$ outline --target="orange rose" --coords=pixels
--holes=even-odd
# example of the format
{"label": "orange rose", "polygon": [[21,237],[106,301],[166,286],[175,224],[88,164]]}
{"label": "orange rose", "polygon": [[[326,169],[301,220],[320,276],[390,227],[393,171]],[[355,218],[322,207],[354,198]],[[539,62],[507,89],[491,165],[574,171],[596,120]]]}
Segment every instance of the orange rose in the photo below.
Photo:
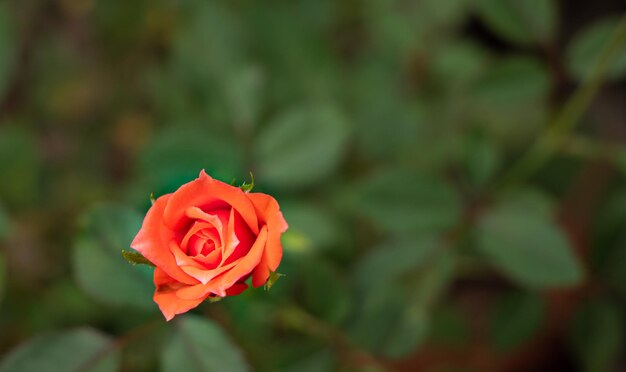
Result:
{"label": "orange rose", "polygon": [[154,299],[164,316],[168,320],[197,306],[208,297],[237,295],[249,286],[244,282],[252,275],[252,286],[257,287],[266,283],[271,272],[276,270],[282,257],[281,235],[288,227],[274,197],[260,193],[245,193],[241,189],[211,178],[203,170],[197,179],[182,186],[173,193],[164,195],[158,198],[148,212],[141,228],[130,246],[155,265],[154,280],[156,288]]}

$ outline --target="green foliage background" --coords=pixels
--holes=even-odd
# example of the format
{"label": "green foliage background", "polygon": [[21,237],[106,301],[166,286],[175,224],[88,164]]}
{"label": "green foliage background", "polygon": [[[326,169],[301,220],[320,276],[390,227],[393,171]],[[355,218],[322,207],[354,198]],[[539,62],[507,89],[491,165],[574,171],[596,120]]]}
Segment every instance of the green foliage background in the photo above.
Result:
{"label": "green foliage background", "polygon": [[[0,3],[0,369],[4,371],[551,371],[611,371],[626,367],[626,101],[626,26],[623,1],[489,0],[278,0],[274,1],[144,0],[8,0]],[[253,171],[257,190],[275,195],[291,228],[284,236],[283,276],[268,293],[260,288],[198,308],[166,324],[152,300],[151,268],[126,264],[120,253],[128,247],[150,205],[149,194],[163,195],[196,177],[202,168],[218,180],[244,182]]]}

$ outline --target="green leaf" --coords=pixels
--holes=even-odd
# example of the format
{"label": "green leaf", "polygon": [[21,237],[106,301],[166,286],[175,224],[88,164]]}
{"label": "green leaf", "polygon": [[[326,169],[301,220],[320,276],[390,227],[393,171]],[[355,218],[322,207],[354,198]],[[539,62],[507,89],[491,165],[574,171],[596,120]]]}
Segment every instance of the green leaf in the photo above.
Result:
{"label": "green leaf", "polygon": [[251,181],[248,183],[245,182],[240,186],[241,190],[242,190],[247,193],[251,192],[254,188],[255,187],[255,183],[254,176],[252,172],[250,172]]}
{"label": "green leaf", "polygon": [[12,125],[3,125],[0,128],[0,169],[2,169],[2,178],[11,182],[0,182],[0,197],[7,205],[7,207],[14,207],[28,205],[32,205],[37,199],[41,193],[40,188],[39,177],[41,166],[41,162],[38,154],[40,149],[32,133],[18,126]]}
{"label": "green leaf", "polygon": [[623,312],[616,306],[608,302],[597,300],[585,304],[577,311],[574,317],[570,335],[570,342],[581,364],[583,372],[599,372],[616,370],[619,357],[624,344],[624,326]]}
{"label": "green leaf", "polygon": [[536,42],[541,43],[547,43],[555,39],[555,34],[557,30],[557,12],[556,5],[553,0],[480,0],[475,3],[479,14],[488,27],[499,36],[511,42],[526,45],[532,44]]}
{"label": "green leaf", "polygon": [[327,260],[320,258],[306,258],[301,255],[299,265],[294,271],[298,269],[298,275],[303,281],[301,282],[302,290],[295,294],[301,296],[307,310],[311,312],[312,314],[333,324],[340,324],[349,314],[352,304],[352,300],[346,280],[341,271],[334,265]]}
{"label": "green leaf", "polygon": [[0,251],[0,303],[1,303],[4,296],[6,279],[7,274],[6,273],[6,262],[4,254]]}
{"label": "green leaf", "polygon": [[496,171],[502,160],[501,155],[498,150],[495,143],[484,136],[470,136],[464,144],[462,154],[462,159],[467,176],[471,184],[476,187],[484,187],[491,181]]}
{"label": "green leaf", "polygon": [[0,242],[1,242],[9,236],[11,229],[11,222],[8,213],[1,203],[0,204]]}
{"label": "green leaf", "polygon": [[489,132],[501,138],[521,141],[538,131],[544,123],[547,110],[546,102],[549,93],[550,81],[548,70],[541,62],[535,59],[523,56],[513,56],[495,60],[486,71],[476,82],[470,94],[471,108],[476,120],[484,123]]}
{"label": "green leaf", "polygon": [[83,371],[98,372],[117,371],[119,367],[120,356],[119,351],[109,338],[94,330],[85,328],[70,330],[41,335],[23,344],[12,351],[5,357],[0,365],[0,372],[29,372],[36,371],[59,372],[78,372]]}
{"label": "green leaf", "polygon": [[352,316],[349,331],[351,338],[358,346],[389,357],[396,358],[406,355],[416,348],[428,336],[432,310],[438,299],[446,289],[452,277],[454,261],[447,251],[434,251],[439,242],[431,237],[422,239],[405,239],[384,245],[367,255],[356,268],[354,278],[357,289],[355,294],[358,298],[356,313]]}
{"label": "green leaf", "polygon": [[273,286],[275,284],[277,280],[286,275],[284,274],[283,274],[275,272],[272,271],[267,281],[264,286],[265,291],[269,291]]}
{"label": "green leaf", "polygon": [[601,277],[603,282],[619,292],[622,296],[626,296],[626,248],[626,205],[626,192],[622,189],[609,196],[600,212],[594,219],[594,237],[591,255],[591,263],[596,274]]}
{"label": "green leaf", "polygon": [[192,1],[184,4],[185,10],[184,21],[176,30],[173,42],[173,59],[178,71],[185,74],[189,84],[201,82],[208,86],[215,79],[223,78],[239,68],[245,57],[246,35],[243,31],[243,19],[232,12],[230,8],[218,2]]}
{"label": "green leaf", "polygon": [[266,183],[277,187],[284,188],[308,186],[323,181],[338,167],[342,160],[349,135],[349,127],[343,116],[335,108],[328,106],[296,107],[282,113],[277,117],[259,134],[254,147],[256,156],[258,172]]}
{"label": "green leaf", "polygon": [[460,201],[454,190],[442,180],[432,176],[417,174],[414,170],[388,169],[373,174],[365,179],[360,181],[349,191],[352,196],[352,208],[357,212],[369,218],[384,230],[406,232],[412,232],[418,230],[441,230],[451,227],[458,219],[460,212]]}
{"label": "green leaf", "polygon": [[176,372],[181,371],[196,372],[236,372],[249,370],[240,350],[227,336],[220,327],[208,319],[190,315],[185,315],[175,320],[176,328],[173,335],[165,345],[162,355],[162,367],[164,372]]}
{"label": "green leaf", "polygon": [[468,314],[464,314],[461,308],[455,303],[445,303],[437,307],[432,317],[430,335],[429,339],[433,344],[445,346],[462,346],[467,345],[471,338],[470,326],[468,320]]}
{"label": "green leaf", "polygon": [[[341,226],[335,215],[315,204],[302,202],[285,202],[281,204],[281,210],[289,224],[289,228],[283,236],[283,246],[286,251],[306,253],[310,252],[314,253],[322,251],[329,254],[337,253],[336,245],[341,238]],[[332,246],[334,249],[327,249]]]}
{"label": "green leaf", "polygon": [[477,247],[496,268],[511,279],[521,285],[532,288],[546,288],[571,286],[579,284],[583,277],[582,269],[574,256],[567,239],[563,233],[551,218],[545,214],[543,209],[531,204],[519,204],[511,193],[508,198],[493,206],[479,221],[477,235]]}
{"label": "green leaf", "polygon": [[354,270],[353,277],[354,281],[358,288],[365,289],[380,286],[386,286],[393,282],[398,281],[406,274],[418,269],[427,262],[437,246],[440,242],[435,237],[423,236],[417,237],[408,237],[396,238],[383,243],[375,247],[365,254],[357,263]]}
{"label": "green leaf", "polygon": [[284,372],[310,372],[329,371],[336,370],[335,363],[336,355],[329,349],[323,349],[295,362],[290,364],[281,370]]}
{"label": "green leaf", "polygon": [[517,188],[511,188],[501,193],[497,200],[497,204],[500,209],[505,209],[510,210],[514,213],[519,210],[523,210],[535,216],[541,216],[540,218],[548,220],[552,218],[554,214],[554,204],[552,199],[545,193],[537,189],[529,187],[521,187]]}
{"label": "green leaf", "polygon": [[544,317],[545,305],[541,297],[535,294],[525,293],[509,293],[498,299],[495,309],[490,318],[491,322],[489,331],[492,344],[497,352],[508,352],[520,346],[531,339],[541,327]]}
{"label": "green leaf", "polygon": [[234,127],[242,133],[250,133],[254,128],[256,124],[263,99],[263,91],[262,91],[264,76],[258,67],[254,66],[247,66],[228,79],[222,88],[228,104]]}
{"label": "green leaf", "polygon": [[221,301],[223,298],[224,297],[215,296],[211,296],[213,297],[208,297],[207,300],[211,303],[213,303]]}
{"label": "green leaf", "polygon": [[83,290],[91,296],[100,301],[113,306],[122,307],[131,307],[144,310],[155,310],[156,308],[152,300],[154,289],[152,282],[152,269],[144,265],[136,266],[129,265],[120,254],[121,250],[129,247],[133,238],[141,226],[142,217],[137,212],[124,206],[112,205],[101,205],[93,208],[83,215],[80,222],[82,226],[79,236],[74,244],[73,257],[73,266],[76,279]]}
{"label": "green leaf", "polygon": [[487,66],[489,58],[487,50],[476,43],[465,39],[456,40],[443,44],[440,49],[436,50],[433,56],[433,76],[440,80],[443,85],[448,88],[454,88],[474,80],[484,71]]}
{"label": "green leaf", "polygon": [[142,264],[154,267],[155,265],[150,261],[144,257],[141,253],[133,251],[122,250],[121,254],[127,261],[133,265]]}
{"label": "green leaf", "polygon": [[[347,86],[354,101],[354,123],[358,123],[358,130],[354,131],[356,149],[359,156],[369,161],[391,160],[402,159],[407,152],[415,148],[417,139],[423,138],[427,128],[430,128],[428,119],[425,114],[425,109],[414,101],[402,94],[402,90],[399,86],[402,76],[398,69],[379,59],[370,58],[355,67],[354,75]],[[391,122],[395,130],[388,130]]]}
{"label": "green leaf", "polygon": [[383,347],[384,354],[393,358],[397,358],[406,356],[423,342],[429,334],[432,315],[436,303],[448,287],[453,277],[454,267],[454,258],[447,252],[440,252],[431,263],[430,267],[426,268],[419,277],[415,287],[410,290],[406,305],[398,315],[389,331],[388,339]]}
{"label": "green leaf", "polygon": [[[612,36],[617,30],[620,19],[616,17],[609,17],[591,24],[578,33],[567,47],[566,56],[566,60],[567,66],[572,75],[578,79],[583,80],[587,78],[592,69],[598,61],[600,55],[607,45]],[[624,76],[626,72],[626,48],[622,48],[621,52],[618,53],[614,62],[609,67],[607,74],[607,78],[613,80],[617,80]]]}
{"label": "green leaf", "polygon": [[2,3],[0,6],[0,56],[3,56],[0,59],[0,101],[3,99],[9,86],[13,72],[17,59],[17,47],[16,38],[17,34],[13,23],[14,17],[11,13],[7,3]]}
{"label": "green leaf", "polygon": [[229,181],[241,175],[242,163],[242,158],[235,143],[229,137],[215,136],[209,131],[205,131],[199,128],[181,128],[177,127],[161,131],[146,147],[139,157],[137,167],[141,182],[136,185],[136,192],[140,197],[145,198],[145,190],[154,190],[156,195],[161,195],[172,192],[185,183],[197,178],[201,169],[205,169],[208,174],[214,178]]}

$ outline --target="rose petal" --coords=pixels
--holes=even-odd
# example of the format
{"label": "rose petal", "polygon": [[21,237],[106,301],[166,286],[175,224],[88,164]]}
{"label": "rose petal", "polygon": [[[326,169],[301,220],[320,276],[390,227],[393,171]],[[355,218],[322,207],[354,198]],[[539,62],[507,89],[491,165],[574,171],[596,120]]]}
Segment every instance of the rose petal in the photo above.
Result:
{"label": "rose petal", "polygon": [[215,228],[209,223],[196,221],[188,231],[182,240],[180,244],[181,250],[186,253],[188,250],[188,244],[190,239],[197,234],[200,234],[207,238],[215,240],[215,238],[219,239],[218,233],[217,233]]}
{"label": "rose petal", "polygon": [[238,295],[244,291],[249,287],[246,283],[235,283],[235,284],[226,290],[226,295],[229,296],[233,296]]}
{"label": "rose petal", "polygon": [[185,211],[190,207],[204,207],[208,205],[212,205],[216,207],[224,203],[237,211],[255,234],[259,233],[259,227],[254,207],[246,195],[241,189],[216,180],[210,177],[202,170],[198,178],[180,187],[172,196],[165,210],[164,217],[165,223],[173,230],[177,230],[185,215]]}
{"label": "rose petal", "polygon": [[248,196],[254,205],[261,224],[265,223],[269,232],[266,246],[264,248],[262,257],[258,266],[254,269],[252,281],[253,286],[256,287],[263,285],[267,280],[271,271],[275,271],[278,267],[282,258],[282,246],[280,238],[281,234],[289,228],[279,208],[277,201],[272,197],[266,194],[258,193],[250,193]]}
{"label": "rose petal", "polygon": [[227,228],[226,239],[224,243],[221,248],[222,252],[222,260],[220,263],[221,266],[224,262],[232,253],[239,244],[240,242],[235,233],[235,210],[231,208],[231,211]]}
{"label": "rose petal", "polygon": [[241,278],[251,273],[254,268],[260,263],[268,236],[268,231],[266,226],[263,226],[255,242],[248,253],[248,254],[237,260],[237,265],[230,270],[216,278],[211,284],[213,287],[211,291],[219,296],[226,296],[226,289],[230,287]]}
{"label": "rose petal", "polygon": [[214,278],[226,271],[232,268],[239,263],[241,259],[226,265],[219,266],[214,269],[199,268],[195,266],[182,266],[181,269],[190,275],[198,280],[203,284],[206,284]]}
{"label": "rose petal", "polygon": [[198,237],[196,236],[190,241],[192,242],[188,248],[189,248],[187,254],[188,256],[193,257],[199,255],[197,254],[201,254],[204,249],[205,244],[207,243],[207,239],[202,237]]}
{"label": "rose petal", "polygon": [[167,321],[171,320],[175,315],[183,313],[199,305],[204,299],[182,299],[177,296],[175,287],[181,284],[168,275],[164,271],[157,267],[154,272],[154,282],[157,289],[156,290],[153,299],[156,302]]}
{"label": "rose petal", "polygon": [[[170,241],[170,250],[174,256],[177,264],[181,268],[190,266],[195,267],[199,269],[204,269],[204,266],[199,263],[192,258],[185,254],[176,243],[175,241]],[[198,283],[193,283],[196,284]]]}
{"label": "rose petal", "polygon": [[209,269],[213,269],[217,267],[220,263],[221,261],[221,250],[217,249],[216,249],[204,257],[202,255],[194,257],[194,260],[199,263],[203,265],[205,268]]}
{"label": "rose petal", "polygon": [[157,267],[159,267],[172,277],[181,282],[188,284],[196,284],[198,281],[191,277],[184,272],[178,266],[173,255],[169,249],[169,241],[174,240],[174,233],[162,224],[162,217],[165,209],[168,203],[171,198],[171,194],[160,196],[148,211],[141,228],[131,244],[131,247],[139,252]]}
{"label": "rose petal", "polygon": [[194,206],[186,209],[185,215],[190,218],[202,221],[204,221],[210,225],[214,226],[220,234],[220,238],[223,239],[222,234],[224,228],[223,224],[228,222],[229,215],[227,211],[223,210],[217,210],[211,213],[207,213],[198,207]]}

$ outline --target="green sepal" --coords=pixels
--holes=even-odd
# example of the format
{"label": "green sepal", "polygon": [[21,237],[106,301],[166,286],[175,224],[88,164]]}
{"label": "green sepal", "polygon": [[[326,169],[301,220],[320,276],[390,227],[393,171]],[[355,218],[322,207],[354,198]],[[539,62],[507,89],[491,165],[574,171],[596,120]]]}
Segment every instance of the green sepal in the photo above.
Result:
{"label": "green sepal", "polygon": [[213,303],[221,301],[224,298],[219,296],[218,296],[214,296],[212,297],[208,297],[207,300],[208,301],[211,303]]}
{"label": "green sepal", "polygon": [[267,281],[264,286],[265,291],[269,291],[280,277],[286,276],[286,274],[275,272],[270,271],[270,275]]}
{"label": "green sepal", "polygon": [[133,265],[142,264],[150,266],[155,267],[155,265],[141,254],[138,252],[122,250],[121,254],[129,263]]}
{"label": "green sepal", "polygon": [[157,201],[156,200],[154,192],[151,192],[149,197],[152,205],[155,205],[153,204]]}
{"label": "green sepal", "polygon": [[254,188],[255,184],[254,176],[252,172],[250,170],[250,175],[251,179],[250,183],[248,183],[244,182],[240,187],[240,189],[247,193],[251,191]]}

